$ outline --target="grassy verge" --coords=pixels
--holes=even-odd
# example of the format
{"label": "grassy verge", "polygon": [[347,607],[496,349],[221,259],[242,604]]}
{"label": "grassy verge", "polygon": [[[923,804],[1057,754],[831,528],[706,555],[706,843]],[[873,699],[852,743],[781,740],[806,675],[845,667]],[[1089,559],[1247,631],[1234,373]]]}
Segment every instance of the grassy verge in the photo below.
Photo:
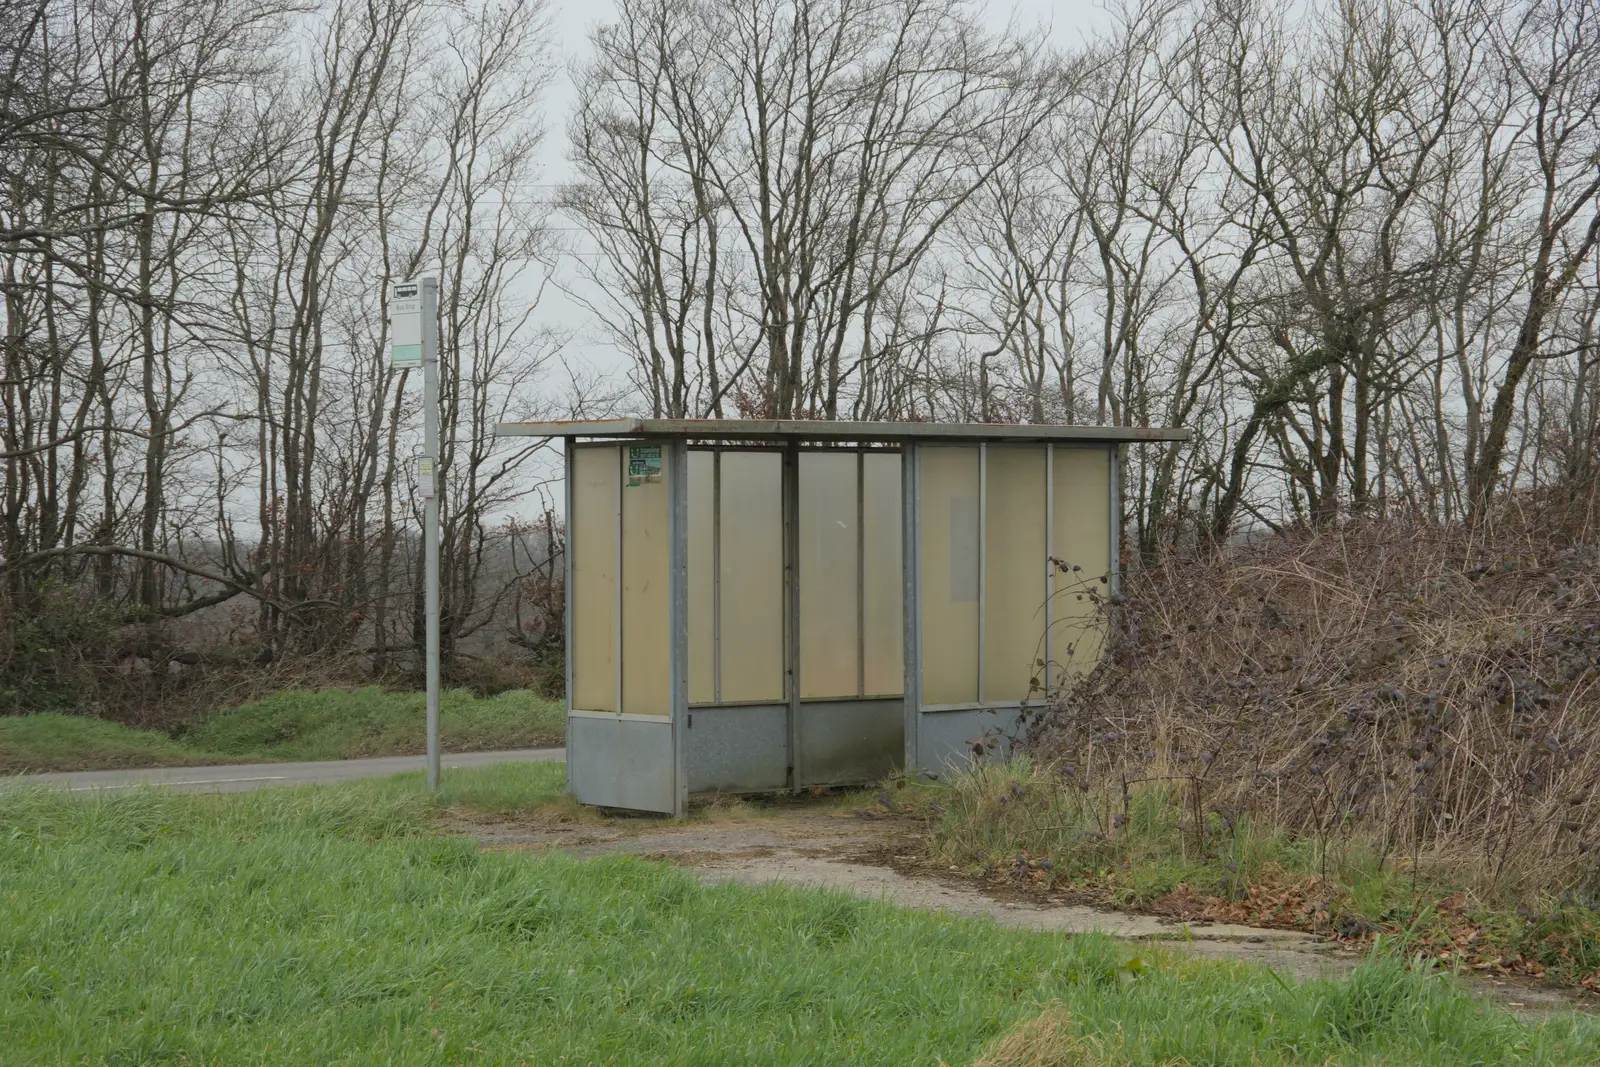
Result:
{"label": "grassy verge", "polygon": [[[192,724],[175,738],[159,732],[134,729],[90,717],[48,713],[0,717],[0,773],[78,770],[280,760],[318,760],[421,753],[425,743],[424,699],[422,693],[399,693],[371,688],[286,691]],[[564,725],[561,703],[520,690],[482,699],[463,689],[441,694],[441,740],[447,751],[473,751],[562,744]]]}
{"label": "grassy verge", "polygon": [[1193,810],[1187,790],[1174,783],[1143,783],[1115,793],[1081,788],[1071,768],[1045,767],[1020,758],[981,766],[941,784],[909,784],[894,793],[894,805],[928,820],[931,857],[995,881],[1179,917],[1306,929],[1357,943],[1371,942],[1402,958],[1423,957],[1443,966],[1547,977],[1591,990],[1600,988],[1600,915],[1590,894],[1572,891],[1552,899],[1505,899],[1479,891],[1463,878],[1452,878],[1448,857],[1387,856],[1370,842],[1336,833],[1319,839],[1290,835],[1240,812]]}
{"label": "grassy verge", "polygon": [[[184,733],[183,740],[198,747],[243,756],[263,756],[287,760],[313,760],[421,753],[425,746],[425,697],[421,692],[395,693],[372,687],[351,690],[289,691],[210,717]],[[464,690],[448,690],[441,695],[441,738],[451,752],[560,745],[564,731],[562,703],[519,690],[481,699]]]}
{"label": "grassy verge", "polygon": [[1038,1017],[1066,1021],[1081,1064],[1580,1064],[1600,1055],[1600,1030],[1578,1018],[1529,1027],[1458,992],[1448,980],[1414,975],[1392,961],[1369,964],[1348,980],[1289,985],[1259,969],[1196,963],[1091,937],[1032,935],[822,892],[698,884],[683,871],[633,860],[480,853],[470,841],[437,836],[431,825],[445,803],[536,804],[557,780],[544,769],[514,781],[459,774],[462,796],[435,801],[409,780],[222,796],[187,796],[151,790],[85,797],[11,786],[0,805],[0,1017],[8,1063],[536,1064],[967,1064],[1008,1031]]}
{"label": "grassy verge", "polygon": [[157,731],[140,730],[97,718],[51,713],[0,717],[0,774],[44,771],[156,766],[174,766],[228,762],[228,757],[183,744]]}
{"label": "grassy verge", "polygon": [[[450,769],[442,774],[439,793],[428,801],[428,810],[437,813],[468,813],[506,818],[538,814],[578,814],[584,810],[565,794],[565,764],[554,761],[496,764],[483,767]],[[425,795],[424,774],[420,771],[358,782],[339,787],[352,802],[370,803],[378,807],[412,804],[418,795]]]}

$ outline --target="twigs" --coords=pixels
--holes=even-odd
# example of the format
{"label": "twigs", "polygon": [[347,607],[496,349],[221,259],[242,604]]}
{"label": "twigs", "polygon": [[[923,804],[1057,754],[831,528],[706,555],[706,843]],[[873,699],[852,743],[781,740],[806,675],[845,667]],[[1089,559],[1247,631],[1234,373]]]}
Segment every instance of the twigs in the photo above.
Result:
{"label": "twigs", "polygon": [[1501,518],[1492,542],[1464,529],[1369,521],[1321,534],[1291,534],[1210,559],[1168,559],[1131,576],[1121,603],[1095,599],[1096,617],[1070,624],[1110,641],[1110,654],[1086,677],[1058,669],[1048,705],[1036,715],[1029,741],[1033,754],[1076,767],[1085,786],[1126,795],[1137,782],[1184,781],[1188,848],[1209,849],[1207,819],[1237,811],[1270,817],[1286,829],[1314,836],[1324,870],[1358,842],[1382,864],[1403,855],[1413,868],[1476,854],[1474,882],[1491,895],[1570,886],[1600,840],[1600,684],[1600,558],[1592,531],[1533,515]]}

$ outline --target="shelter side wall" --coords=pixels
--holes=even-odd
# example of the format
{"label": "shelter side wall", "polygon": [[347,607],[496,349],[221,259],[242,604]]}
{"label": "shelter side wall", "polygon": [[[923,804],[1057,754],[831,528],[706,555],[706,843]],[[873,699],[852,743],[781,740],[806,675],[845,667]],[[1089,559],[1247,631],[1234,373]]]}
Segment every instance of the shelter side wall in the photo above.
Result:
{"label": "shelter side wall", "polygon": [[721,454],[719,557],[719,661],[721,676],[719,701],[726,703],[784,700],[785,672],[782,459],[780,453],[728,451]]}
{"label": "shelter side wall", "polygon": [[922,694],[923,705],[972,703],[978,700],[979,594],[979,448],[925,446],[919,449],[919,487],[921,528],[919,537]]}
{"label": "shelter side wall", "polygon": [[570,517],[573,562],[571,670],[572,674],[572,703],[575,708],[597,711],[617,711],[617,680],[619,513],[621,482],[621,448],[584,446],[573,450],[573,513]]}
{"label": "shelter side wall", "polygon": [[803,699],[855,695],[859,684],[859,527],[856,456],[855,452],[801,453],[798,492],[799,539],[800,694]]}
{"label": "shelter side wall", "polygon": [[863,456],[862,475],[863,573],[861,582],[863,633],[863,688],[865,696],[900,695],[904,687],[904,624],[903,613],[904,579],[902,570],[901,457],[896,453],[871,452]]}
{"label": "shelter side wall", "polygon": [[1048,570],[1046,540],[1046,446],[1007,446],[990,444],[986,450],[985,507],[984,665],[982,702],[1023,701],[1034,691],[1033,680],[1042,677],[1037,661],[1043,656]]}
{"label": "shelter side wall", "polygon": [[717,544],[715,535],[716,505],[715,494],[716,456],[709,452],[689,452],[688,521],[688,611],[689,699],[691,703],[709,703],[716,699],[716,658],[715,649]]}
{"label": "shelter side wall", "polygon": [[1102,645],[1097,606],[1089,591],[1104,599],[1111,593],[1111,449],[1099,447],[1070,448],[1057,446],[1054,455],[1054,555],[1069,568],[1055,573],[1051,607],[1052,625],[1052,659],[1056,669],[1080,674],[1089,671],[1099,660]]}
{"label": "shelter side wall", "polygon": [[671,712],[670,686],[671,640],[668,465],[672,462],[671,450],[661,445],[628,445],[624,451],[632,456],[653,448],[660,457],[660,474],[638,479],[628,475],[622,491],[622,711],[628,714],[669,716]]}

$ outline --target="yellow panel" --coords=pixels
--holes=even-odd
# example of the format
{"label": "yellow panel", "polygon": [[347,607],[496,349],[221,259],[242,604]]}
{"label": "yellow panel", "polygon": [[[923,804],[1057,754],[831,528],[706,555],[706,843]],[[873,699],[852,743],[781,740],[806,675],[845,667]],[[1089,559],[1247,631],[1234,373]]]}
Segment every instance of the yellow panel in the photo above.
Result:
{"label": "yellow panel", "polygon": [[922,702],[927,705],[974,703],[977,699],[978,593],[978,447],[920,447],[919,488],[920,517],[919,584],[922,640]]}
{"label": "yellow panel", "polygon": [[1019,701],[1030,697],[1030,679],[1043,676],[1035,662],[1043,655],[1044,613],[1048,573],[1046,547],[1046,454],[1044,445],[1003,446],[991,445],[987,449],[985,483],[984,691],[982,699],[989,702]]}
{"label": "yellow panel", "polygon": [[571,470],[573,515],[569,516],[570,538],[573,554],[572,621],[572,706],[578,710],[616,711],[616,662],[615,655],[618,539],[618,494],[621,477],[618,447],[579,447],[574,451]]}
{"label": "yellow panel", "polygon": [[903,649],[904,624],[902,608],[903,600],[901,491],[901,456],[891,453],[868,453],[864,459],[863,528],[865,560],[863,589],[865,692],[869,695],[898,695],[904,691]]}
{"label": "yellow panel", "polygon": [[714,700],[715,549],[713,531],[715,523],[714,502],[714,453],[705,451],[690,451],[689,457],[688,516],[688,612],[689,700],[693,703],[706,703]]}
{"label": "yellow panel", "polygon": [[784,700],[784,631],[782,461],[779,453],[728,451],[721,458],[720,626],[722,703]]}
{"label": "yellow panel", "polygon": [[661,475],[623,488],[622,533],[623,630],[622,645],[622,711],[629,714],[670,715],[669,499],[666,481],[671,455],[667,445],[626,445],[623,450],[631,455],[652,447],[661,449]]}
{"label": "yellow panel", "polygon": [[857,456],[855,452],[807,452],[799,456],[800,696],[805,697],[855,696],[859,689],[858,623],[860,576],[858,569]]}
{"label": "yellow panel", "polygon": [[1053,454],[1055,527],[1052,555],[1081,571],[1057,573],[1052,604],[1052,660],[1056,666],[1082,674],[1093,667],[1099,656],[1102,640],[1095,604],[1085,593],[1091,587],[1102,597],[1108,596],[1111,559],[1110,532],[1110,480],[1108,450],[1104,448],[1070,448],[1057,446]]}

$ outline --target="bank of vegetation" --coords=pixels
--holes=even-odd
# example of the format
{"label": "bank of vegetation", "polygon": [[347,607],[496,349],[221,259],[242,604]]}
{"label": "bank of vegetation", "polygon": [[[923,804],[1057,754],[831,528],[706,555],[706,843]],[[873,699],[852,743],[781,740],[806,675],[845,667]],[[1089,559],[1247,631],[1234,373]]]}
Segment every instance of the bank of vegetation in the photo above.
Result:
{"label": "bank of vegetation", "polygon": [[[450,683],[492,693],[476,676],[504,670],[559,678],[562,535],[539,439],[494,442],[501,419],[620,414],[1179,425],[1193,441],[1129,449],[1121,474],[1128,544],[1143,560],[1251,528],[1332,527],[1354,516],[1482,523],[1503,494],[1593,478],[1600,446],[1598,29],[1591,3],[1550,0],[1340,2],[1121,0],[1056,37],[965,1],[621,0],[577,52],[569,113],[542,118],[556,41],[541,0],[462,5],[326,0],[0,0],[7,63],[0,75],[0,301],[0,713],[58,710],[145,725],[162,710],[239,689],[239,704],[281,687],[311,659],[341,663],[339,684],[417,680],[421,624],[415,459],[421,446],[416,376],[388,365],[387,281],[429,275],[440,281],[442,644]],[[571,180],[545,185],[540,164],[562,151]],[[565,312],[540,297],[565,290]]]}
{"label": "bank of vegetation", "polygon": [[1135,905],[1175,916],[1295,926],[1451,966],[1552,977],[1590,989],[1600,988],[1600,547],[1594,497],[1521,499],[1481,527],[1373,520],[1266,537],[1256,543],[1156,560],[1128,577],[1121,596],[1101,599],[1106,659],[1081,678],[1057,664],[1057,688],[1037,706],[1011,762],[988,761],[947,788],[906,793],[931,820],[937,854],[993,878]]}
{"label": "bank of vegetation", "polygon": [[[329,760],[424,753],[425,749],[425,709],[423,693],[387,691],[371,686],[358,689],[286,690],[236,708],[223,710],[189,721],[177,721],[167,730],[138,728],[92,716],[48,712],[0,717],[0,774],[277,761]],[[441,694],[440,725],[442,747],[451,752],[559,746],[565,737],[563,703],[523,689],[481,698],[466,690],[446,690]]]}

